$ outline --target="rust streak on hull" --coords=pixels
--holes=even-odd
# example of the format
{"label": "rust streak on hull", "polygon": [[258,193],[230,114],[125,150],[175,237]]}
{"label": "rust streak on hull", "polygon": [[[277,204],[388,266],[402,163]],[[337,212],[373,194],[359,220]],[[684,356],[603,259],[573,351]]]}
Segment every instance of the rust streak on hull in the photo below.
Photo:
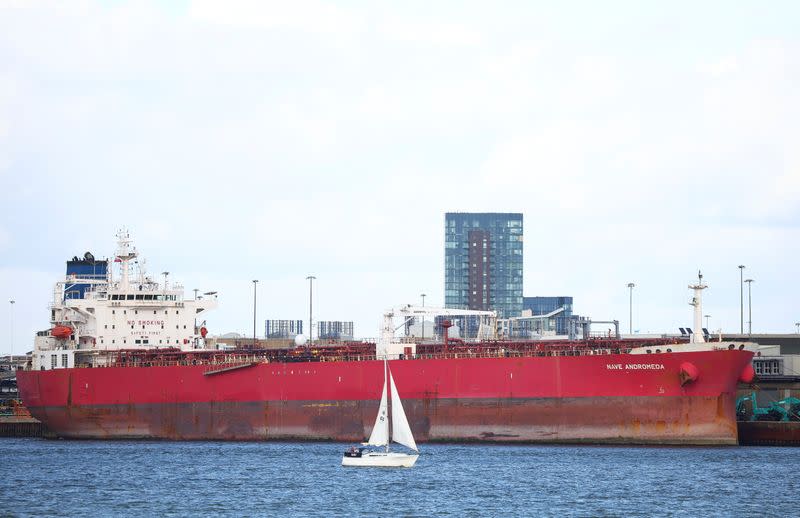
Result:
{"label": "rust streak on hull", "polygon": [[[603,443],[650,444],[737,444],[732,396],[723,395],[718,397],[569,398],[495,399],[438,399],[434,406],[426,398],[403,402],[415,437],[420,442]],[[377,401],[296,401],[262,402],[173,403],[132,405],[124,407],[103,405],[39,408],[31,408],[32,415],[48,422],[62,437],[87,439],[106,438],[152,438],[172,440],[320,440],[359,441],[368,436],[377,407]],[[732,410],[719,415],[717,411],[720,406]]]}

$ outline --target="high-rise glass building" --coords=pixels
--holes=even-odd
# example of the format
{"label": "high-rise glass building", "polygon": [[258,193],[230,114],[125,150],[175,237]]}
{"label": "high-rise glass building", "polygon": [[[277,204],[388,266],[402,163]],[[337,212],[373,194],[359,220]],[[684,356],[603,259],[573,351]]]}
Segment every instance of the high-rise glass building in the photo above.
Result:
{"label": "high-rise glass building", "polygon": [[520,316],[523,302],[523,215],[519,213],[445,213],[445,306],[451,308],[483,310],[496,310],[500,318]]}

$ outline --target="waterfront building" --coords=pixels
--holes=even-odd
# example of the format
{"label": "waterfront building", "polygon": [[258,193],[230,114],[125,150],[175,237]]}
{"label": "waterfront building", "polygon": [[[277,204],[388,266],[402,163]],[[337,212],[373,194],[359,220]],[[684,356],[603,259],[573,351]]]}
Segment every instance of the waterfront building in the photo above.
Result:
{"label": "waterfront building", "polygon": [[497,311],[500,318],[520,316],[523,304],[523,215],[519,213],[445,213],[445,306],[450,308]]}
{"label": "waterfront building", "polygon": [[303,320],[265,320],[265,338],[292,338],[303,333]]}
{"label": "waterfront building", "polygon": [[523,297],[522,309],[530,311],[530,315],[547,315],[564,307],[564,310],[553,316],[555,334],[560,335],[565,335],[569,334],[569,321],[573,314],[573,297],[569,296],[535,296],[533,297]]}
{"label": "waterfront building", "polygon": [[353,321],[318,321],[318,338],[324,340],[353,340]]}

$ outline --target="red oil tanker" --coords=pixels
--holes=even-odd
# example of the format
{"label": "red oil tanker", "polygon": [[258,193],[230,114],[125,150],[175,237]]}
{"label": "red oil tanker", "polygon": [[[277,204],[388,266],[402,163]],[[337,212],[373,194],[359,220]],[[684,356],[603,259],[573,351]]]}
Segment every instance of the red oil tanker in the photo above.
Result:
{"label": "red oil tanker", "polygon": [[[631,340],[591,339],[576,341],[483,339],[471,341],[448,339],[446,331],[439,340],[421,343],[393,337],[392,317],[434,313],[431,308],[404,307],[386,314],[383,335],[376,343],[315,344],[288,349],[223,351],[206,349],[204,326],[196,324],[197,316],[216,305],[214,292],[184,301],[182,287],[156,283],[142,271],[133,283],[127,264],[136,256],[126,232],[121,232],[115,262],[121,263],[121,278],[114,279],[105,262],[86,257],[68,262],[67,279],[57,285],[51,320],[54,328],[69,326],[71,335],[39,332],[28,370],[17,372],[18,388],[26,406],[55,435],[67,438],[150,438],[198,440],[324,440],[359,441],[370,435],[383,385],[383,357],[388,357],[416,441],[464,441],[657,444],[737,444],[735,401],[737,381],[752,379],[751,352],[741,343],[705,341],[696,335],[690,344],[676,339]],[[437,314],[493,317],[490,312],[443,309]],[[695,289],[695,317],[700,309],[701,282]]]}

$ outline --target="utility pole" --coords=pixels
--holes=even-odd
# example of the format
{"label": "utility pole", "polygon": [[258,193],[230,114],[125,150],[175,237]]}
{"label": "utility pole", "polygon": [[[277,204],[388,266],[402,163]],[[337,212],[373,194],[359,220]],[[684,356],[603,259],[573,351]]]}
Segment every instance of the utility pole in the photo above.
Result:
{"label": "utility pole", "polygon": [[253,346],[255,349],[256,343],[256,319],[257,297],[257,283],[259,282],[256,278],[251,282],[253,282],[254,292],[253,291],[254,296],[253,317]]}
{"label": "utility pole", "polygon": [[739,265],[738,267],[740,270],[740,334],[743,334],[743,276],[743,270],[745,269],[745,265]]}
{"label": "utility pole", "polygon": [[634,286],[635,288],[635,283],[631,282],[627,284],[627,288],[628,286],[630,292],[629,295],[629,334],[632,334],[632,293]]}
{"label": "utility pole", "polygon": [[751,292],[751,285],[754,279],[746,279],[744,282],[748,284],[748,334],[752,336],[752,315]]}
{"label": "utility pole", "polygon": [[313,344],[313,281],[317,278],[311,274],[305,278],[309,281],[309,345]]}

